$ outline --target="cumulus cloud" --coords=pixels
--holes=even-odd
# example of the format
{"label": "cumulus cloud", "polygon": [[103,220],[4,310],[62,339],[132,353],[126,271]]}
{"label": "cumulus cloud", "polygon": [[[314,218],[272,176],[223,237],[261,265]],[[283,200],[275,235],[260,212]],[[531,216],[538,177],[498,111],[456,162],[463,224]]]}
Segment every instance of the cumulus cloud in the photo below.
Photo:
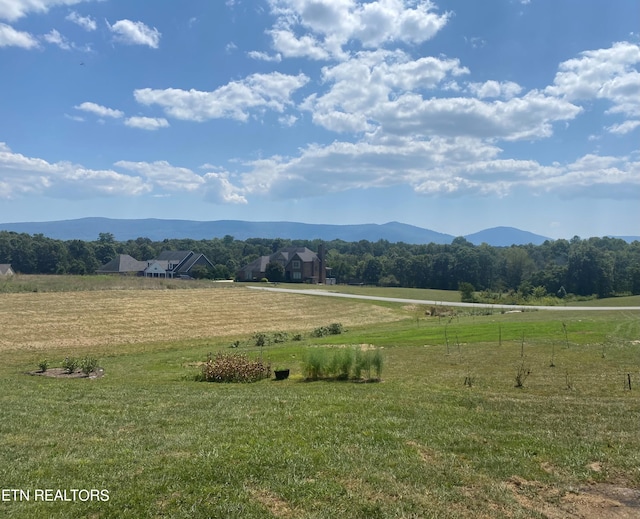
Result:
{"label": "cumulus cloud", "polygon": [[136,22],[126,19],[118,21],[112,25],[107,22],[108,29],[113,33],[116,40],[122,43],[132,45],[145,45],[155,49],[159,47],[161,33],[155,28],[150,28],[141,21]]}
{"label": "cumulus cloud", "polygon": [[92,0],[0,0],[0,19],[5,19],[10,21],[14,21],[25,16],[30,13],[44,13],[53,7],[63,5],[73,5]]}
{"label": "cumulus cloud", "polygon": [[126,119],[124,123],[126,125],[133,128],[137,128],[147,130],[157,130],[163,128],[169,127],[169,124],[167,120],[163,118],[155,118],[138,116],[134,116]]}
{"label": "cumulus cloud", "polygon": [[13,198],[29,194],[41,194],[66,198],[79,197],[89,197],[111,195],[135,196],[148,192],[151,187],[140,178],[121,174],[111,170],[93,170],[80,165],[64,162],[50,163],[44,159],[28,157],[18,153],[14,153],[5,143],[0,143],[0,197],[7,198]]}
{"label": "cumulus cloud", "polygon": [[161,90],[147,88],[135,90],[134,95],[138,102],[145,105],[157,104],[162,107],[168,115],[182,120],[202,121],[221,118],[228,118],[244,121],[248,119],[250,109],[266,109],[282,112],[286,106],[292,104],[291,95],[307,83],[308,79],[303,73],[295,76],[274,72],[269,74],[253,74],[240,81],[234,81],[209,92],[193,90],[186,91],[172,88]]}
{"label": "cumulus cloud", "polygon": [[[499,82],[471,83],[468,88],[479,97],[437,97],[438,89],[449,86],[453,79],[470,73],[457,59],[426,57],[413,60],[405,52],[379,50],[371,52],[361,52],[334,66],[322,68],[322,81],[330,86],[324,94],[309,96],[301,106],[312,113],[312,119],[317,124],[336,132],[380,132],[402,136],[468,136],[477,138],[514,140],[543,138],[551,135],[554,122],[572,120],[583,109],[567,100],[533,90],[517,98],[521,88],[514,82]],[[502,99],[484,100],[497,97]]]}
{"label": "cumulus cloud", "polygon": [[[229,174],[223,171],[209,172],[201,176],[187,168],[175,166],[166,161],[144,162],[119,161],[113,164],[117,167],[131,171],[141,176],[147,184],[154,186],[165,192],[184,192],[201,193],[205,200],[217,204],[246,204],[248,200],[243,196],[244,189],[233,185],[229,180]],[[206,165],[208,169],[212,169],[212,165]]]}
{"label": "cumulus cloud", "polygon": [[354,189],[408,185],[417,193],[427,196],[443,195],[450,196],[476,195],[504,197],[517,190],[525,190],[533,194],[551,193],[567,198],[573,197],[612,198],[619,197],[632,198],[640,195],[640,178],[637,174],[640,162],[627,158],[587,155],[571,163],[545,165],[533,160],[501,158],[502,150],[480,139],[435,137],[428,140],[418,141],[407,139],[386,143],[360,142],[356,143],[336,142],[326,146],[312,145],[304,148],[297,157],[273,156],[244,164],[248,169],[241,177],[236,189],[253,196],[268,196],[280,199],[308,197]]}
{"label": "cumulus cloud", "polygon": [[234,185],[229,180],[228,172],[212,172],[205,175],[206,186],[205,200],[213,203],[222,204],[247,204],[248,202],[243,193],[245,190]]}
{"label": "cumulus cloud", "polygon": [[392,42],[399,42],[412,44],[421,43],[430,39],[445,26],[449,18],[449,14],[436,14],[433,2],[424,0],[376,0],[369,2],[350,0],[269,0],[270,7],[277,20],[273,27],[269,32],[275,49],[286,57],[308,57],[312,59],[326,59],[330,57],[344,59],[348,54],[346,47],[352,42],[358,42],[362,48],[374,48]]}
{"label": "cumulus cloud", "polygon": [[490,80],[483,83],[469,83],[468,88],[469,91],[480,99],[489,98],[501,98],[510,99],[521,93],[522,87],[516,83],[511,81],[503,82],[499,82],[494,80]]}
{"label": "cumulus cloud", "polygon": [[82,16],[75,11],[72,11],[65,19],[74,23],[82,28],[87,31],[95,31],[97,28],[97,24],[95,20],[90,16]]}
{"label": "cumulus cloud", "polygon": [[118,161],[113,165],[134,172],[142,176],[148,182],[168,191],[185,191],[192,192],[202,187],[206,183],[203,178],[187,168],[173,166],[166,161],[158,161],[150,163],[143,162]]}
{"label": "cumulus cloud", "polygon": [[30,34],[26,32],[16,30],[12,27],[4,23],[0,23],[0,48],[13,46],[28,49],[37,48],[39,44],[36,38]]}
{"label": "cumulus cloud", "polygon": [[611,103],[610,113],[620,113],[629,116],[640,116],[640,74],[636,68],[640,60],[640,45],[627,42],[617,42],[609,48],[585,51],[581,53],[578,58],[568,60],[560,64],[553,83],[546,90],[550,95],[561,96],[570,100],[604,99]]}
{"label": "cumulus cloud", "polygon": [[122,111],[105,107],[92,102],[84,102],[79,105],[74,106],[75,109],[87,112],[92,113],[101,117],[117,118],[121,118],[124,114]]}

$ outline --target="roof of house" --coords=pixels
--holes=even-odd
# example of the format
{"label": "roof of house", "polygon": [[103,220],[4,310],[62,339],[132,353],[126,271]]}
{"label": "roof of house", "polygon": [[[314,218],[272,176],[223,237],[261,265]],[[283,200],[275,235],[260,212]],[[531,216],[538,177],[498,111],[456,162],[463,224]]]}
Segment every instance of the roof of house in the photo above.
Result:
{"label": "roof of house", "polygon": [[120,254],[97,270],[97,273],[114,273],[137,272],[143,271],[147,266],[147,262],[137,260],[129,255],[124,254]]}
{"label": "roof of house", "polygon": [[242,271],[261,272],[265,272],[268,263],[283,260],[286,266],[294,257],[298,257],[302,262],[311,262],[317,260],[317,254],[306,247],[287,247],[276,252],[268,256],[262,256],[250,263],[246,265],[241,269]]}
{"label": "roof of house", "polygon": [[176,261],[181,262],[185,260],[189,256],[195,254],[191,251],[178,251],[164,250],[154,259],[159,260],[171,261],[175,262]]}
{"label": "roof of house", "polygon": [[10,264],[0,264],[0,275],[5,275],[10,272],[14,272],[13,271]]}
{"label": "roof of house", "polygon": [[209,265],[213,268],[213,265],[204,254],[198,254],[194,253],[189,257],[184,262],[177,266],[177,270],[181,272],[187,272],[203,257]]}

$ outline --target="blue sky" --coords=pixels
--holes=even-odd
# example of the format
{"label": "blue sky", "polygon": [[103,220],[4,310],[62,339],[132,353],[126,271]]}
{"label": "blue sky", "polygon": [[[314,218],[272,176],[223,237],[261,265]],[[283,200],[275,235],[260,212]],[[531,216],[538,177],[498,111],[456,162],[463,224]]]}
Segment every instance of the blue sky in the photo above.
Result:
{"label": "blue sky", "polygon": [[640,234],[640,4],[635,0],[492,0],[488,2],[399,0],[192,0],[188,2],[111,0],[0,0],[0,222],[45,221],[95,216],[126,218],[230,219],[342,224],[398,221],[459,236],[501,224],[557,238]]}

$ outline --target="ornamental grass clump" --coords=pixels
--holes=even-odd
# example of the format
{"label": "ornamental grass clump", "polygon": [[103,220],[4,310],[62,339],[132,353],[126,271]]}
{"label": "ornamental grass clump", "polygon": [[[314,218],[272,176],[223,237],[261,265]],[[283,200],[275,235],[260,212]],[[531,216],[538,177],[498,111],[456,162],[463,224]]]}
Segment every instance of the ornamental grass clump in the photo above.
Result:
{"label": "ornamental grass clump", "polygon": [[209,382],[255,382],[265,378],[269,378],[271,374],[271,370],[270,365],[266,364],[261,360],[252,360],[243,354],[227,354],[220,352],[213,357],[209,354],[207,361],[203,366],[201,375],[197,379]]}
{"label": "ornamental grass clump", "polygon": [[305,354],[303,362],[303,374],[307,380],[333,380],[376,381],[381,380],[382,371],[384,363],[382,353],[379,348],[367,349],[358,346],[343,348],[312,348]]}

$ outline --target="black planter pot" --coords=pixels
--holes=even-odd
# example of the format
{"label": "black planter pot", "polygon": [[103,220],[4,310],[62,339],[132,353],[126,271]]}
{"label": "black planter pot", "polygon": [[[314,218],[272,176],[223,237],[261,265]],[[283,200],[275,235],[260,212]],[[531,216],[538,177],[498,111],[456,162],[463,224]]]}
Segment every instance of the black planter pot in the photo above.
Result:
{"label": "black planter pot", "polygon": [[278,380],[284,380],[288,378],[290,373],[290,369],[285,369],[283,370],[276,370],[274,371],[275,379]]}

